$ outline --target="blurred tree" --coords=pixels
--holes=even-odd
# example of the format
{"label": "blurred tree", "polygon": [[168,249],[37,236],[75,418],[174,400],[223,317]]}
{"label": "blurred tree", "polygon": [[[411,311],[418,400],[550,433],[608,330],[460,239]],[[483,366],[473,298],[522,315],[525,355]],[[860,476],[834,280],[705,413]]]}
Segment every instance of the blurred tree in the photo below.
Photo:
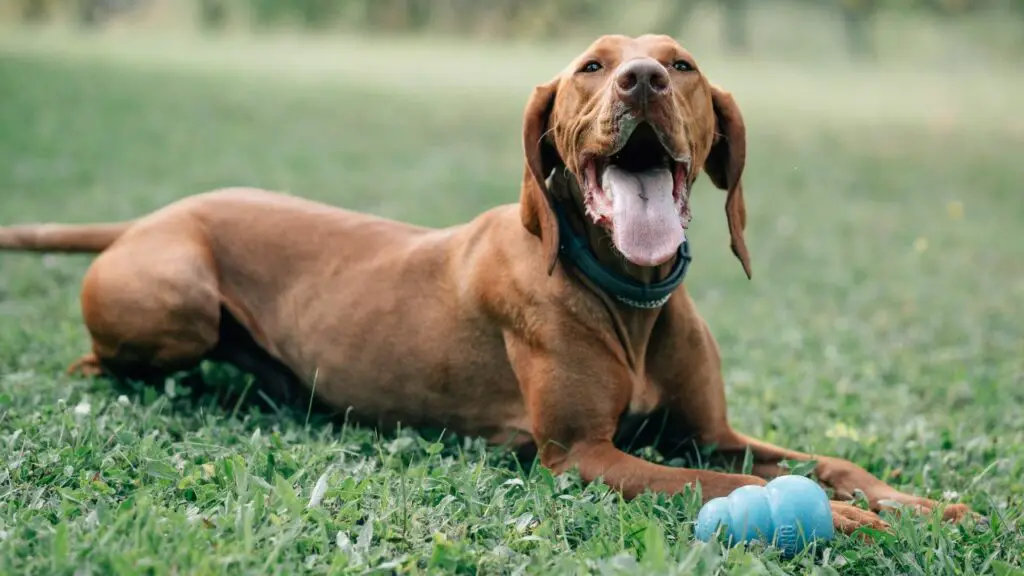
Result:
{"label": "blurred tree", "polygon": [[363,10],[366,25],[373,30],[381,30],[385,31],[398,29],[395,16],[401,11],[397,4],[403,0],[363,0]]}
{"label": "blurred tree", "polygon": [[723,36],[728,47],[738,51],[746,51],[749,46],[748,7],[748,0],[721,0],[723,19]]}
{"label": "blurred tree", "polygon": [[750,46],[749,33],[748,8],[749,4],[748,0],[667,0],[666,12],[657,27],[665,34],[677,36],[684,27],[697,6],[701,4],[716,4],[721,15],[722,35],[723,40],[728,48],[737,51],[746,51]]}
{"label": "blurred tree", "polygon": [[50,19],[52,9],[51,2],[47,0],[21,0],[21,15],[23,20],[27,22],[38,22]]}
{"label": "blurred tree", "polygon": [[874,18],[879,6],[878,0],[839,0],[840,8],[848,50],[854,57],[874,57],[875,49],[873,32]]}
{"label": "blurred tree", "polygon": [[75,12],[77,21],[82,27],[91,28],[98,26],[101,22],[103,14],[103,4],[102,0],[78,0]]}
{"label": "blurred tree", "polygon": [[482,10],[481,3],[474,0],[448,0],[445,4],[455,32],[464,34],[470,32],[479,17],[478,12]]}
{"label": "blurred tree", "polygon": [[924,0],[924,4],[934,12],[944,16],[954,16],[964,14],[980,7],[985,3],[984,0]]}
{"label": "blurred tree", "polygon": [[322,29],[327,28],[334,24],[342,3],[338,0],[300,0],[292,4],[297,9],[300,20],[303,26],[308,29]]}
{"label": "blurred tree", "polygon": [[100,26],[110,17],[136,9],[145,4],[147,0],[69,0],[73,5],[72,13],[77,23],[82,27],[93,28]]}
{"label": "blurred tree", "polygon": [[406,19],[410,30],[418,31],[427,28],[431,21],[432,9],[436,3],[430,0],[405,0],[405,11],[407,15]]}
{"label": "blurred tree", "polygon": [[273,27],[280,24],[285,17],[290,7],[291,2],[287,0],[250,0],[249,12],[252,22],[256,28],[264,29]]}
{"label": "blurred tree", "polygon": [[229,11],[228,0],[199,0],[198,13],[198,17],[201,28],[207,30],[215,30],[222,29],[226,24],[229,18]]}
{"label": "blurred tree", "polygon": [[[605,0],[562,0],[558,1],[544,0],[531,0],[523,7],[528,9],[533,13],[534,17],[530,19],[532,25],[525,29],[517,28],[517,32],[525,32],[530,36],[553,37],[564,29],[593,22],[606,4]],[[518,22],[523,22],[523,18],[518,18]]]}
{"label": "blurred tree", "polygon": [[[254,25],[259,29],[287,25],[300,25],[308,29],[330,29],[339,26],[368,30],[398,32],[417,32],[427,30],[465,35],[483,35],[499,37],[550,37],[587,31],[610,24],[615,13],[613,0],[189,0],[197,3],[199,24],[208,29],[222,28],[236,10],[246,5]],[[758,24],[752,12],[756,7],[763,9],[785,4],[836,11],[843,38],[836,37],[853,57],[866,58],[875,56],[874,27],[881,11],[927,12],[955,16],[985,11],[1001,14],[1017,13],[1024,17],[1024,0],[767,0],[759,5],[747,0],[659,0],[660,12],[653,29],[671,35],[677,35],[688,25],[693,14],[700,8],[712,8],[720,19],[720,39],[727,49],[742,52],[751,50],[753,27]],[[110,10],[102,7],[115,4],[130,4],[144,0],[18,0],[25,19],[44,18],[53,3],[75,4],[82,23],[93,26]]]}

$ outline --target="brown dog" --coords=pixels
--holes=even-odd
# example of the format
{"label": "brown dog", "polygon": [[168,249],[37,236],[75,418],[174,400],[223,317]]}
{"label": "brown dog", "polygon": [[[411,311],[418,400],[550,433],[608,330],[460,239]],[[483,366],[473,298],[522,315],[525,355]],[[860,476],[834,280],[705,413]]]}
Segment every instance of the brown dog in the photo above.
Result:
{"label": "brown dog", "polygon": [[[646,490],[674,493],[699,482],[706,500],[781,473],[780,460],[813,458],[743,436],[729,426],[717,344],[681,283],[689,258],[685,237],[690,189],[702,168],[727,195],[725,204],[733,250],[750,276],[741,176],[746,155],[744,122],[731,95],[708,82],[688,52],[668,36],[606,37],[597,40],[556,79],[535,89],[524,114],[525,165],[520,204],[496,207],[464,225],[436,231],[255,189],[220,190],[184,199],[132,223],[88,226],[33,225],[0,229],[0,248],[100,252],[85,277],[81,300],[84,319],[93,340],[92,352],[71,367],[86,373],[145,378],[192,367],[206,357],[228,361],[284,392],[301,391],[374,425],[439,426],[496,442],[535,446],[544,465],[559,473],[576,466],[585,482],[601,478],[630,498]],[[844,501],[861,489],[875,511],[894,503],[930,511],[940,503],[898,492],[850,461],[817,455],[816,475]],[[732,466],[751,450],[754,476],[663,466],[629,455],[615,445],[623,435],[647,440],[668,457],[692,442],[714,445]],[[862,525],[886,526],[876,514],[836,500],[833,509],[835,527],[847,533]],[[962,518],[970,509],[960,503],[944,508],[945,518]],[[650,421],[640,434],[627,425],[638,418]]]}

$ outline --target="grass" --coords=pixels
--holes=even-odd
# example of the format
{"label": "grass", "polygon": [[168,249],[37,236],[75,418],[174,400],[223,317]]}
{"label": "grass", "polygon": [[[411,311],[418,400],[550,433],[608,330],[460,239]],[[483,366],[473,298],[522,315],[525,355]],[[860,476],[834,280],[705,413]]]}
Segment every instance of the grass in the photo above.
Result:
{"label": "grass", "polygon": [[[750,155],[746,175],[755,281],[747,282],[728,251],[721,194],[703,181],[696,191],[692,237],[696,258],[687,286],[721,344],[732,418],[738,428],[776,443],[850,458],[908,492],[964,500],[993,519],[989,530],[944,525],[931,518],[904,518],[874,546],[840,537],[824,550],[785,562],[771,549],[727,550],[692,540],[697,505],[687,497],[646,496],[625,504],[602,486],[581,487],[573,476],[554,478],[538,467],[522,473],[505,454],[470,439],[405,432],[389,436],[224,402],[227,393],[195,398],[179,379],[160,389],[117,390],[107,382],[66,377],[62,368],[87,349],[76,294],[88,257],[0,254],[0,573],[77,574],[349,573],[850,574],[1020,574],[1024,563],[1024,332],[1023,201],[1022,127],[1011,96],[1024,77],[996,64],[951,73],[928,65],[863,68],[702,57],[703,66],[735,93],[748,118]],[[0,222],[109,220],[133,217],[191,193],[228,184],[258,185],[433,226],[460,222],[497,203],[516,201],[521,173],[519,120],[528,89],[552,75],[577,46],[530,50],[415,44],[380,55],[362,40],[199,41],[125,35],[85,39],[5,30],[0,39]],[[202,371],[223,390],[245,388],[247,377],[213,364]]]}

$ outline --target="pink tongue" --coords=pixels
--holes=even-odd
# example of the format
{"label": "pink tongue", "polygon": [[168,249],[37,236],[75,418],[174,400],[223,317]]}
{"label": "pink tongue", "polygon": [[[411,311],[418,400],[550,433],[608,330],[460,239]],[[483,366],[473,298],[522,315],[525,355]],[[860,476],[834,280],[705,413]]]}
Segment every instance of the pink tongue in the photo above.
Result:
{"label": "pink tongue", "polygon": [[678,207],[673,198],[673,176],[669,169],[661,169],[636,173],[626,171],[610,165],[603,173],[602,184],[605,191],[610,194],[613,204],[613,232],[612,239],[617,249],[632,263],[642,266],[657,266],[667,261],[674,255],[685,238]]}

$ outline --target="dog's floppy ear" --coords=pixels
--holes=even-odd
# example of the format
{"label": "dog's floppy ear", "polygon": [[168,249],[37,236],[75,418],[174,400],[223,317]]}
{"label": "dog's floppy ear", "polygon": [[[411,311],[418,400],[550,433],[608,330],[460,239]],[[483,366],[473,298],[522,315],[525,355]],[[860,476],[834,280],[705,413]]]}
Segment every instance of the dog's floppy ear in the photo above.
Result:
{"label": "dog's floppy ear", "polygon": [[743,195],[742,174],[745,166],[746,152],[746,135],[745,126],[740,110],[730,93],[711,84],[712,102],[716,120],[715,138],[703,168],[715,186],[727,192],[725,208],[733,253],[739,259],[748,278],[752,276],[748,250],[745,243],[744,232],[746,221],[746,210]]}
{"label": "dog's floppy ear", "polygon": [[523,129],[523,140],[525,160],[520,202],[521,221],[525,228],[541,240],[549,275],[553,272],[558,256],[559,230],[557,220],[551,205],[552,200],[546,184],[546,180],[558,163],[558,155],[553,144],[547,138],[549,120],[554,104],[558,81],[557,78],[548,83],[535,87],[525,110]]}

